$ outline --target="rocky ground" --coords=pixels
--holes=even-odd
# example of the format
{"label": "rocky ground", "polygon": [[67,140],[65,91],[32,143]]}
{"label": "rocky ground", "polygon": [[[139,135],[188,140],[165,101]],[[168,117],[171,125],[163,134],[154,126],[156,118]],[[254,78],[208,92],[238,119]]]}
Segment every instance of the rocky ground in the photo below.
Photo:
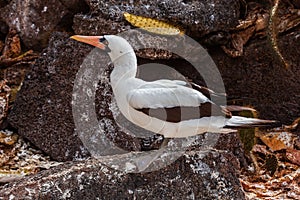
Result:
{"label": "rocky ground", "polygon": [[[61,0],[7,1],[0,1],[0,45],[2,53],[0,60],[0,104],[1,110],[0,159],[0,199],[79,199],[230,199],[239,199],[254,198],[267,199],[282,198],[299,199],[300,157],[299,131],[300,101],[299,87],[300,83],[300,58],[298,49],[300,48],[300,4],[299,0],[265,1],[214,0],[196,1],[171,0],[163,1],[99,1],[81,0],[65,1]],[[217,135],[210,133],[194,137],[189,147],[181,149],[182,140],[174,140],[169,145],[170,151],[162,152],[156,149],[163,140],[158,134],[147,139],[129,134],[127,129],[120,127],[116,122],[117,109],[114,102],[108,76],[112,68],[109,64],[109,57],[103,52],[94,50],[89,46],[69,39],[70,35],[79,34],[92,35],[115,34],[133,30],[128,40],[134,47],[157,44],[187,44],[182,36],[157,35],[135,30],[133,25],[123,17],[124,12],[162,21],[180,29],[206,48],[219,70],[223,79],[229,103],[254,107],[259,112],[251,115],[279,121],[283,126],[273,129],[246,129],[237,133]],[[73,88],[77,73],[87,63],[91,67],[104,63],[102,74],[91,86],[95,85],[95,101],[96,121],[89,132],[97,135],[88,135],[94,145],[86,147],[76,125],[72,109]],[[199,84],[205,84],[202,75],[194,72],[192,65],[176,55],[164,50],[145,49],[136,51],[139,65],[154,62],[171,66],[185,77]],[[112,144],[127,151],[116,154],[98,157],[93,148],[97,149],[99,144],[108,145]],[[140,173],[141,158],[147,160],[149,153],[158,156],[144,173]],[[140,68],[139,77],[145,75],[149,78],[151,72]],[[168,157],[174,159],[174,163],[163,165]],[[192,52],[195,47],[191,46],[187,48]],[[132,127],[127,121],[122,123]],[[189,51],[182,54],[188,55]]]}

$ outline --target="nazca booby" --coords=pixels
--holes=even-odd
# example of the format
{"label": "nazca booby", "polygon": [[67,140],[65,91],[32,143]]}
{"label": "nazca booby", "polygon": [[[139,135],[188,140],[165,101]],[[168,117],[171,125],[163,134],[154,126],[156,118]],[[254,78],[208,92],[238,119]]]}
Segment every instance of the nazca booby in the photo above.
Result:
{"label": "nazca booby", "polygon": [[116,101],[121,113],[131,122],[145,129],[162,135],[166,138],[175,138],[186,137],[204,133],[206,132],[225,133],[233,132],[234,130],[225,127],[233,127],[248,126],[273,123],[275,121],[249,118],[238,116],[232,116],[230,110],[223,106],[219,106],[210,100],[206,92],[213,94],[211,90],[198,86],[199,91],[188,86],[187,82],[179,80],[169,80],[165,79],[149,82],[136,78],[137,68],[137,59],[134,51],[131,45],[123,38],[115,35],[93,36],[87,36],[75,35],[70,38],[95,46],[107,52],[114,66],[114,68],[110,76],[111,84]]}

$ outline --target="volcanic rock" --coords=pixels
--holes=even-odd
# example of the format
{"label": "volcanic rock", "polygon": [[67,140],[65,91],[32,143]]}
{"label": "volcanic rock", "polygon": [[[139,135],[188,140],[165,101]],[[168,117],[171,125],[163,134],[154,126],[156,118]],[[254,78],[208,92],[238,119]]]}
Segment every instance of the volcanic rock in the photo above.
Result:
{"label": "volcanic rock", "polygon": [[108,1],[110,2],[97,0],[95,1],[88,0],[87,3],[93,16],[80,14],[76,15],[74,21],[74,31],[78,34],[93,34],[97,35],[102,34],[116,34],[130,29],[130,24],[126,22],[123,16],[124,12],[152,18],[160,20],[181,26],[187,30],[187,34],[194,37],[200,37],[207,34],[220,31],[227,32],[238,24],[240,4],[238,0],[212,0],[198,1],[194,0],[190,1],[176,0],[170,0],[164,1],[156,0],[148,1],[144,0],[140,1]]}
{"label": "volcanic rock", "polygon": [[[9,199],[21,199],[25,197],[36,199],[38,198],[43,199],[63,198],[74,199],[135,199],[213,199],[217,198],[224,199],[246,199],[237,176],[238,163],[236,159],[232,154],[219,151],[210,150],[206,152],[190,152],[185,154],[173,163],[159,170],[146,173],[126,173],[130,168],[120,171],[107,166],[111,160],[119,162],[135,156],[133,154],[119,155],[98,160],[94,159],[77,162],[67,162],[59,166],[32,176],[26,177],[16,182],[8,184],[0,188],[0,198]],[[163,162],[160,157],[159,162]],[[114,165],[115,168],[119,166]]]}
{"label": "volcanic rock", "polygon": [[32,48],[36,50],[41,50],[47,46],[48,40],[50,35],[56,30],[70,30],[67,26],[71,27],[72,21],[72,15],[76,12],[86,11],[87,7],[83,0],[78,0],[66,1],[54,0],[50,0],[44,1],[40,0],[28,1],[22,1],[15,0],[8,2],[10,3],[1,9],[0,19],[5,22],[10,28],[15,29],[20,32],[20,36],[23,42],[28,48]]}

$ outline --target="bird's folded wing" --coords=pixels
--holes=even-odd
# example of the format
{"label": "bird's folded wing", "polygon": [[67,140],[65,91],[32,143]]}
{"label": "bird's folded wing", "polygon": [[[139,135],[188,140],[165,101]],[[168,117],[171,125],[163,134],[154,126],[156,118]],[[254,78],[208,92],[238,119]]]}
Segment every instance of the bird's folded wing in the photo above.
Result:
{"label": "bird's folded wing", "polygon": [[155,81],[149,82],[143,85],[141,88],[175,88],[183,86],[193,88],[189,85],[190,84],[186,82],[181,80],[175,80],[163,79],[159,79],[161,80],[157,80]]}
{"label": "bird's folded wing", "polygon": [[187,87],[158,87],[156,84],[155,88],[149,88],[149,86],[145,88],[141,88],[133,90],[128,93],[127,98],[129,105],[136,109],[149,108],[153,109],[154,108],[167,108],[184,106],[189,107],[197,107],[206,102],[210,102],[210,100],[201,93],[197,91]]}

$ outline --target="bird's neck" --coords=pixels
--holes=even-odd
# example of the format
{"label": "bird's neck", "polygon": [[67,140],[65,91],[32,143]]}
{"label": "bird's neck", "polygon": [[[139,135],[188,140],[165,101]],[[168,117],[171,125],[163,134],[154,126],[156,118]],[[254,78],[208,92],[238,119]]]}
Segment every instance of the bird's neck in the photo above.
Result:
{"label": "bird's neck", "polygon": [[118,83],[119,84],[122,84],[122,81],[127,80],[125,79],[133,78],[136,76],[137,70],[137,60],[134,52],[131,52],[124,55],[113,61],[114,67],[114,68],[110,76],[112,87],[116,87]]}

